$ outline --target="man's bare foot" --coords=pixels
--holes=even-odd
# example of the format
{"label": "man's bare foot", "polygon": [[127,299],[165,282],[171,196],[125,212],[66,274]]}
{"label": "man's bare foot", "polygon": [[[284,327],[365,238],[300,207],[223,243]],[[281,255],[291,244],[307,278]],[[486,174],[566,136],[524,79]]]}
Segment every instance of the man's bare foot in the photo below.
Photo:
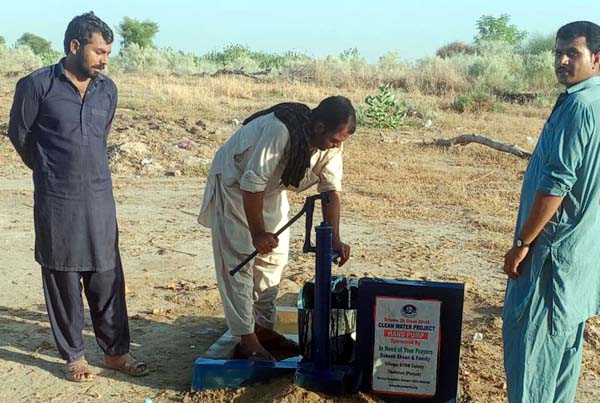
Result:
{"label": "man's bare foot", "polygon": [[276,358],[264,348],[259,341],[255,332],[247,335],[242,335],[240,343],[236,347],[236,349],[234,353],[234,357],[237,358],[253,360],[261,360],[272,361]]}
{"label": "man's bare foot", "polygon": [[137,360],[128,353],[122,355],[116,356],[110,356],[106,354],[104,356],[104,366],[109,369],[117,370],[131,376],[136,377],[147,375],[149,372],[147,365],[143,361]]}
{"label": "man's bare foot", "polygon": [[298,344],[272,329],[256,324],[255,327],[255,333],[257,337],[259,342],[266,348],[298,350],[299,354],[299,348]]}
{"label": "man's bare foot", "polygon": [[93,373],[92,373],[88,364],[84,357],[80,357],[79,359],[69,362],[65,364],[66,379],[73,382],[88,382],[93,381],[95,377]]}
{"label": "man's bare foot", "polygon": [[298,344],[275,331],[275,330],[256,324],[255,327],[255,333],[259,342],[266,349],[279,360],[297,356],[301,354],[300,348]]}

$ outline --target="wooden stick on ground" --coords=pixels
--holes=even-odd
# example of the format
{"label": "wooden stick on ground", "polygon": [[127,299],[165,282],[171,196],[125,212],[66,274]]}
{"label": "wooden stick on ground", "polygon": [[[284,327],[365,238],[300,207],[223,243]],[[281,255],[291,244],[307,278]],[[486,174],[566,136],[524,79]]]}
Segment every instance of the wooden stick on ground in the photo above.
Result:
{"label": "wooden stick on ground", "polygon": [[271,70],[269,69],[261,71],[253,72],[246,72],[242,69],[233,70],[225,69],[221,69],[211,75],[213,77],[223,75],[238,75],[254,79],[255,80],[259,80],[259,76],[264,75],[268,75]]}
{"label": "wooden stick on ground", "polygon": [[439,139],[423,140],[422,145],[431,145],[443,147],[449,147],[455,145],[459,145],[463,146],[472,143],[478,143],[492,148],[499,151],[509,153],[524,159],[527,159],[531,157],[531,153],[514,144],[502,143],[484,136],[473,134],[468,134],[464,135],[460,135],[456,137],[448,139]]}

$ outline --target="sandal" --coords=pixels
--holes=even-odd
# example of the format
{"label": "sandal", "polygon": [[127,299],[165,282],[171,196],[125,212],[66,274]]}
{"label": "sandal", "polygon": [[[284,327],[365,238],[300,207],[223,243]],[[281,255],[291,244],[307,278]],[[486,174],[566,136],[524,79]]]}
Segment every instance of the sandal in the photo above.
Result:
{"label": "sandal", "polygon": [[74,361],[68,362],[65,365],[65,378],[70,381],[75,382],[89,382],[93,381],[95,376],[91,371],[89,366],[84,357]]}
{"label": "sandal", "polygon": [[104,366],[105,368],[119,371],[133,377],[138,377],[148,375],[149,371],[147,365],[143,361],[137,360],[129,354],[126,354],[120,364],[115,365],[113,364],[107,364],[106,359],[104,359]]}
{"label": "sandal", "polygon": [[244,349],[239,343],[234,347],[233,358],[236,359],[245,359],[255,361],[273,361],[276,359],[266,349],[249,351]]}

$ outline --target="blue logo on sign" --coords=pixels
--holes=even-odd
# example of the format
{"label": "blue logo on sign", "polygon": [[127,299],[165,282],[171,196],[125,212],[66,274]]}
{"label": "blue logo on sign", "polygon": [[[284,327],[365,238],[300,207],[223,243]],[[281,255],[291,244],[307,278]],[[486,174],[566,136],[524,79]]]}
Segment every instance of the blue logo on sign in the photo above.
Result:
{"label": "blue logo on sign", "polygon": [[417,315],[417,307],[411,304],[408,304],[402,307],[402,315],[406,317],[413,317]]}

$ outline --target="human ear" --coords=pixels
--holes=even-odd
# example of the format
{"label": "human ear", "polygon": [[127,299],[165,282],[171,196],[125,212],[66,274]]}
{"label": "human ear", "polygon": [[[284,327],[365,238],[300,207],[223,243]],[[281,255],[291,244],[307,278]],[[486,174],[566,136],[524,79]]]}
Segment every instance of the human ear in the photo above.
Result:
{"label": "human ear", "polygon": [[599,69],[600,67],[600,52],[597,52],[592,54],[592,63],[595,69]]}
{"label": "human ear", "polygon": [[81,49],[81,45],[79,41],[76,39],[72,39],[70,43],[69,48],[71,54],[76,55],[79,51]]}
{"label": "human ear", "polygon": [[323,122],[319,121],[317,121],[314,126],[314,133],[319,136],[322,136],[325,132],[325,126]]}

